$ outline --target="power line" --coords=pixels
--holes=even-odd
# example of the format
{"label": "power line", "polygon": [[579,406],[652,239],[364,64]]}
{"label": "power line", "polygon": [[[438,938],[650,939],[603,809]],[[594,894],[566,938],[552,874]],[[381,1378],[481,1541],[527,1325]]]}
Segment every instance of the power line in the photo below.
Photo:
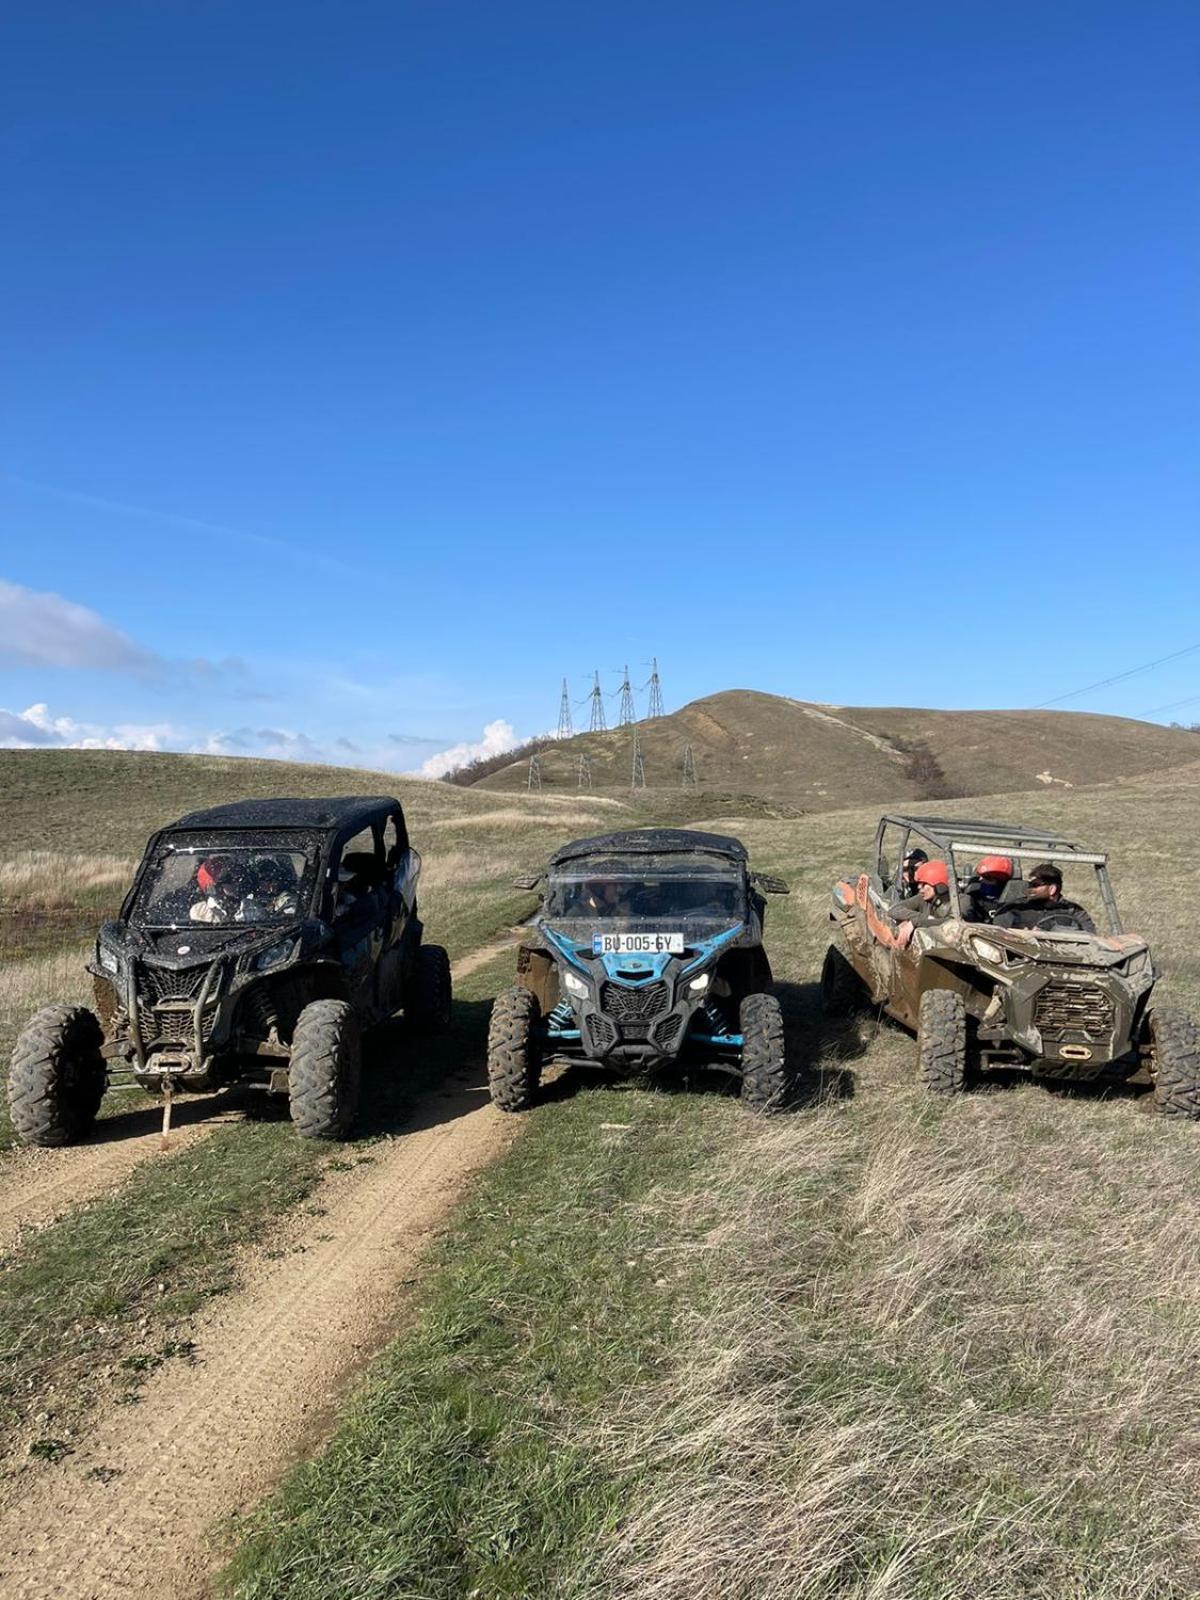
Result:
{"label": "power line", "polygon": [[1177,709],[1200,702],[1200,695],[1194,695],[1180,700],[1157,706],[1136,714],[1141,718],[1149,717],[1164,712]]}
{"label": "power line", "polygon": [[1123,681],[1162,665],[1179,659],[1200,650],[1200,642],[1188,647],[1127,670],[1037,705],[1032,709],[1046,709],[1068,700]]}

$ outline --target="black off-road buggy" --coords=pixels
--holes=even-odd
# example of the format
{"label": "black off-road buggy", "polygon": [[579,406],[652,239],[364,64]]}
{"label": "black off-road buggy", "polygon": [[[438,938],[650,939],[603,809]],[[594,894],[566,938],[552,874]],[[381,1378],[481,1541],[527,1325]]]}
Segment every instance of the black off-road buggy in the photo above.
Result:
{"label": "black off-road buggy", "polygon": [[517,984],[496,996],[487,1046],[492,1101],[507,1112],[524,1110],[532,1103],[546,1058],[579,1058],[635,1074],[691,1059],[740,1076],[742,1102],[755,1109],[771,1109],[784,1101],[787,1085],[783,1021],[763,943],[763,893],[787,893],[781,881],[750,872],[745,847],[736,839],[686,830],[646,829],[584,839],[557,850],[545,873],[516,881],[519,888],[543,887],[543,909],[533,924],[535,936],[519,948]]}
{"label": "black off-road buggy", "polygon": [[[830,917],[836,940],[827,953],[821,981],[826,1008],[835,1015],[871,1003],[916,1032],[920,1079],[932,1093],[955,1093],[967,1086],[973,1068],[1022,1068],[1042,1079],[1087,1081],[1107,1077],[1152,1084],[1157,1104],[1166,1115],[1200,1118],[1200,1034],[1186,1013],[1157,1003],[1153,992],[1158,975],[1145,939],[1123,932],[1105,857],[1051,832],[999,823],[889,814],[880,820],[871,870],[834,884]],[[890,913],[903,893],[901,864],[914,845],[948,865],[949,914],[943,920],[907,926]],[[1095,933],[1081,904],[1029,901],[1023,874],[1031,863],[1052,863],[1063,873],[1090,877],[1108,929]],[[1013,878],[989,910],[969,894],[971,860],[996,854],[1006,858]]]}
{"label": "black off-road buggy", "polygon": [[301,1136],[343,1138],[353,1125],[359,1091],[361,1030],[404,1010],[407,1019],[439,1028],[448,1022],[452,982],[446,951],[423,943],[416,896],[421,860],[408,839],[402,808],[394,798],[248,800],[190,814],[153,836],[117,920],[102,925],[89,969],[94,976],[96,1010],[56,1004],[38,1013],[22,1032],[13,1055],[8,1094],[14,1130],[25,1143],[60,1146],[90,1129],[108,1084],[131,1081],[163,1095],[248,1081],[289,1097],[291,1116]]}

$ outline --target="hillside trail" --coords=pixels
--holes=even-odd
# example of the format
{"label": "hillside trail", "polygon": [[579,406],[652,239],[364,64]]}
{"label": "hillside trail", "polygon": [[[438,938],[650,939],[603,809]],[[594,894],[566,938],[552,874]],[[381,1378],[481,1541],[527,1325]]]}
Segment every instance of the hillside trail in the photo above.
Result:
{"label": "hillside trail", "polygon": [[[216,1095],[180,1096],[174,1102],[171,1131],[165,1151],[161,1142],[162,1102],[139,1094],[127,1107],[99,1120],[95,1131],[85,1143],[58,1149],[20,1148],[7,1153],[0,1164],[0,1254],[7,1251],[25,1234],[50,1224],[67,1212],[120,1187],[137,1166],[150,1159],[168,1159],[244,1117],[254,1104],[254,1091],[234,1088]],[[525,929],[521,923],[500,933],[452,964],[455,982],[470,976],[515,944]]]}
{"label": "hillside trail", "polygon": [[261,1250],[244,1253],[238,1286],[188,1328],[196,1348],[193,1366],[170,1362],[150,1376],[137,1406],[116,1407],[98,1419],[75,1453],[53,1465],[31,1464],[0,1487],[0,1590],[8,1600],[102,1600],[151,1595],[157,1600],[196,1600],[211,1593],[213,1524],[259,1501],[304,1451],[312,1449],[333,1422],[335,1404],[366,1360],[397,1330],[414,1273],[433,1232],[446,1222],[471,1175],[496,1157],[517,1134],[517,1125],[490,1106],[482,1066],[476,1061],[424,1097],[406,1131],[370,1148],[370,1161],[328,1176],[318,1194],[323,1215],[286,1217],[271,1241],[271,1260]]}
{"label": "hillside trail", "polygon": [[907,758],[906,754],[893,743],[883,736],[875,734],[833,714],[831,709],[793,700],[791,703],[812,719],[830,724],[844,729],[872,746],[897,763],[903,763]]}

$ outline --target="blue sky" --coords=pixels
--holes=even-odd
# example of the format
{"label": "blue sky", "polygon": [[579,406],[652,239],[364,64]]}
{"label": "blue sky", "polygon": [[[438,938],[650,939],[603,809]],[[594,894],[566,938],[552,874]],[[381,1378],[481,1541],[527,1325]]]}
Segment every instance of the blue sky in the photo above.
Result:
{"label": "blue sky", "polygon": [[[1035,705],[1199,642],[1198,558],[1200,10],[1185,3],[770,3],[444,4],[44,3],[8,18],[1,155],[8,245],[0,257],[0,741],[130,743],[305,755],[412,769],[447,746],[552,727],[562,674],[580,699],[596,666],[614,691],[624,661],[640,683],[657,654],[669,705],[735,685],[848,704]],[[1076,709],[1200,717],[1200,650],[1063,704]]]}

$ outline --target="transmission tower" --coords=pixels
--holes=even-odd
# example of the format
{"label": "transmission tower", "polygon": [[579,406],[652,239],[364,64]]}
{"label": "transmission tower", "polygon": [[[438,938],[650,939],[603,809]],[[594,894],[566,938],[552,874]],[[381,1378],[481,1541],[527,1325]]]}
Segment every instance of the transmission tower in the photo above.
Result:
{"label": "transmission tower", "polygon": [[590,695],[590,713],[589,732],[599,732],[606,731],[606,721],[603,692],[600,683],[600,676],[598,670],[594,673],[594,685]]}
{"label": "transmission tower", "polygon": [[645,789],[646,783],[644,761],[639,734],[635,724],[633,732],[633,742],[631,784],[631,789]]}
{"label": "transmission tower", "polygon": [[689,743],[685,748],[683,758],[681,788],[694,788],[698,785],[693,746]]}
{"label": "transmission tower", "polygon": [[557,739],[562,740],[572,737],[573,729],[571,705],[566,678],[564,676],[562,683],[557,733]]}
{"label": "transmission tower", "polygon": [[541,765],[539,757],[536,753],[530,756],[527,783],[528,791],[541,791],[542,785]]}
{"label": "transmission tower", "polygon": [[652,660],[652,674],[647,686],[649,690],[649,701],[647,713],[647,719],[662,717],[665,713],[660,676],[657,667],[657,658]]}
{"label": "transmission tower", "polygon": [[618,722],[618,726],[623,727],[632,725],[636,720],[636,713],[631,682],[630,683],[628,665],[625,666],[622,684],[620,688],[620,704]]}
{"label": "transmission tower", "polygon": [[578,760],[577,775],[577,786],[580,790],[586,787],[589,791],[592,787],[592,773],[590,756],[585,753],[581,753]]}

